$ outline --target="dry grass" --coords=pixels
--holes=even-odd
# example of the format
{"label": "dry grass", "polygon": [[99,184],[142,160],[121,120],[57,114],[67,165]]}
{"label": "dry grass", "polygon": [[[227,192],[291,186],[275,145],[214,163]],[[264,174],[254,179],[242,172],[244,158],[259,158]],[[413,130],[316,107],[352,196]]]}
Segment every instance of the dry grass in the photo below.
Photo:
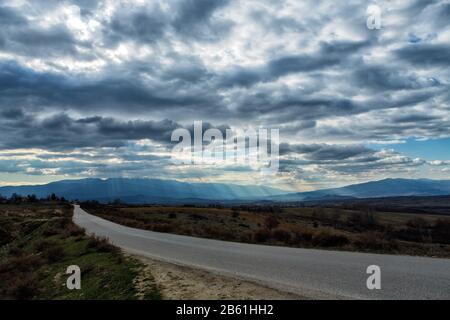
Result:
{"label": "dry grass", "polygon": [[450,257],[450,217],[422,214],[419,218],[416,214],[379,212],[365,208],[361,210],[317,207],[313,208],[282,208],[260,207],[221,208],[199,207],[149,206],[118,206],[94,204],[88,204],[83,207],[89,212],[118,223],[132,227],[156,231],[231,241],[300,247],[328,248],[357,251]]}

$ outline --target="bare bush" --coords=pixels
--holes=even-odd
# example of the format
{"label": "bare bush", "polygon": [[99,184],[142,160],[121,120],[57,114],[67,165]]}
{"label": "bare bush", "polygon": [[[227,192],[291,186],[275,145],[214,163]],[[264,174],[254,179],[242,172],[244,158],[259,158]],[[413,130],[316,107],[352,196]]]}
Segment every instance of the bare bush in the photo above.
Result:
{"label": "bare bush", "polygon": [[43,260],[37,255],[28,254],[30,255],[13,256],[8,259],[0,264],[0,273],[26,272],[34,270],[43,264]]}
{"label": "bare bush", "polygon": [[4,287],[0,289],[0,293],[1,291],[3,296],[9,297],[10,299],[23,300],[27,300],[31,299],[37,295],[39,291],[39,284],[37,278],[33,275],[28,273],[22,275],[19,277],[10,278]]}
{"label": "bare bush", "polygon": [[270,232],[266,229],[260,229],[255,231],[254,230],[253,237],[254,241],[259,242],[266,242],[270,237]]}
{"label": "bare bush", "polygon": [[158,232],[168,233],[172,231],[173,229],[172,225],[164,223],[161,223],[157,224],[153,224],[152,226],[152,230]]}
{"label": "bare bush", "polygon": [[294,237],[293,241],[294,241],[297,243],[310,243],[315,233],[313,231],[306,229],[301,229],[303,230],[299,230],[294,233]]}
{"label": "bare bush", "polygon": [[272,238],[273,238],[278,241],[286,243],[290,241],[291,240],[291,236],[290,232],[287,231],[282,229],[277,229],[273,231],[272,232]]}
{"label": "bare bush", "polygon": [[264,222],[265,227],[269,230],[271,230],[277,227],[278,227],[279,223],[278,219],[275,216],[271,215],[267,217],[266,218]]}
{"label": "bare bush", "polygon": [[83,228],[78,227],[78,226],[71,222],[65,228],[64,232],[64,236],[68,237],[71,236],[83,236],[85,233],[85,229]]}
{"label": "bare bush", "polygon": [[325,231],[325,230],[318,233],[313,236],[312,241],[313,245],[317,246],[326,247],[339,247],[344,245],[348,243],[349,241],[347,237],[343,235],[331,233],[330,231]]}
{"label": "bare bush", "polygon": [[365,250],[372,250],[376,251],[389,250],[394,250],[398,248],[398,242],[393,239],[388,239],[384,238],[382,233],[378,232],[365,232],[367,233],[360,234],[354,242],[354,244],[357,248]]}
{"label": "bare bush", "polygon": [[105,237],[90,236],[88,242],[88,248],[95,249],[100,252],[117,252],[118,250],[119,249],[109,243],[109,240]]}
{"label": "bare bush", "polygon": [[52,263],[62,260],[65,256],[65,252],[63,248],[58,245],[52,244],[43,249],[43,257]]}
{"label": "bare bush", "polygon": [[450,244],[450,220],[439,219],[441,220],[437,220],[433,227],[432,238],[433,236],[433,242],[443,243],[446,244]]}

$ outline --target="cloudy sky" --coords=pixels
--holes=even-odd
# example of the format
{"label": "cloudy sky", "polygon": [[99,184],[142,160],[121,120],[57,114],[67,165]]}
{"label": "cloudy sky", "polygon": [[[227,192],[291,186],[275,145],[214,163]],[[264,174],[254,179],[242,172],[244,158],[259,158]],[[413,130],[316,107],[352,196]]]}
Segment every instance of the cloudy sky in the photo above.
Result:
{"label": "cloudy sky", "polygon": [[[262,183],[291,190],[308,190],[391,177],[450,179],[450,1],[373,1],[381,10],[381,29],[370,29],[366,26],[368,1],[268,0],[156,0],[100,1],[14,0],[0,3],[0,185],[9,185],[47,182],[56,180],[91,177],[150,177],[201,182],[218,181],[248,184]],[[280,131],[280,170],[276,176],[266,177],[246,165],[177,165],[170,162],[171,134],[176,128],[191,128],[194,120],[201,120],[206,127],[229,128],[274,128]]]}

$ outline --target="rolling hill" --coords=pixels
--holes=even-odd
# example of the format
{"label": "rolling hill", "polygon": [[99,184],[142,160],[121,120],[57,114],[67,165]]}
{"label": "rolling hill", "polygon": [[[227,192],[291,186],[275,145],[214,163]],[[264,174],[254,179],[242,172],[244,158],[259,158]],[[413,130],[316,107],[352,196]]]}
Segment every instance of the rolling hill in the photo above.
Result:
{"label": "rolling hill", "polygon": [[283,195],[269,197],[269,199],[276,201],[299,201],[322,200],[337,200],[357,198],[374,198],[389,197],[412,196],[429,196],[450,195],[450,180],[411,179],[383,179],[385,180],[374,181],[337,188],[325,189],[309,192],[291,193]]}

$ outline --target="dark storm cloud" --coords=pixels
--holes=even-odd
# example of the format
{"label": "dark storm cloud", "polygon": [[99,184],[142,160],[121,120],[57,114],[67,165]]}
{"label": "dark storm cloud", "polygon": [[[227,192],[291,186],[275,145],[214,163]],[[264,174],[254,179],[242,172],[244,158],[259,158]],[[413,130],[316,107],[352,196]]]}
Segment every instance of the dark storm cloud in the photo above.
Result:
{"label": "dark storm cloud", "polygon": [[23,118],[25,115],[22,109],[14,108],[9,108],[11,109],[2,110],[0,113],[1,117],[2,117],[5,119],[16,119]]}
{"label": "dark storm cloud", "polygon": [[450,64],[450,45],[446,44],[410,44],[395,51],[396,56],[401,59],[406,61],[414,65],[423,67],[436,66],[441,66],[448,67]]}
{"label": "dark storm cloud", "polygon": [[375,161],[370,161],[347,163],[341,163],[328,166],[326,168],[333,171],[346,174],[354,174],[368,172],[393,172],[403,171],[423,165],[426,162],[422,160],[414,160],[408,157],[395,157],[392,159],[384,159],[381,157],[377,159],[372,159]]}
{"label": "dark storm cloud", "polygon": [[278,17],[274,16],[269,12],[262,10],[255,10],[251,12],[250,17],[257,23],[261,24],[264,29],[268,32],[276,34],[284,33],[290,31],[294,31],[301,32],[307,30],[306,26],[302,22],[295,19],[291,17]]}
{"label": "dark storm cloud", "polygon": [[14,105],[21,104],[30,108],[66,106],[76,109],[84,110],[89,109],[116,109],[120,110],[125,106],[130,110],[154,111],[170,107],[182,107],[186,108],[196,106],[215,107],[217,102],[207,95],[199,95],[194,92],[177,93],[178,87],[162,87],[162,83],[157,83],[153,86],[148,87],[138,79],[130,76],[130,78],[116,76],[93,80],[78,78],[68,78],[59,74],[43,73],[22,67],[13,62],[2,62],[0,66],[0,103],[7,105]]}
{"label": "dark storm cloud", "polygon": [[[30,175],[46,175],[50,173],[56,175],[69,175],[73,176],[94,175],[119,176],[126,174],[142,177],[160,175],[167,175],[168,173],[164,168],[169,159],[167,157],[149,156],[141,156],[129,157],[116,149],[114,154],[97,155],[94,157],[88,157],[84,154],[71,154],[66,156],[63,154],[39,155],[36,159],[36,155],[32,158],[11,159],[5,160],[0,159],[0,172],[5,173],[18,173]],[[119,160],[113,163],[107,162],[112,159]],[[90,152],[87,148],[86,152]]]}
{"label": "dark storm cloud", "polygon": [[92,59],[93,55],[84,54],[80,53],[76,46],[78,45],[87,47],[88,49],[89,46],[80,42],[78,44],[71,32],[69,32],[64,25],[47,29],[23,28],[15,31],[7,35],[7,42],[3,49],[9,51],[19,53],[29,56],[52,55],[74,55],[81,59]]}
{"label": "dark storm cloud", "polygon": [[165,33],[169,23],[168,18],[156,5],[152,10],[131,12],[119,12],[108,22],[104,26],[104,32],[107,45],[116,45],[124,41],[134,40],[137,41],[150,44],[161,39]]}
{"label": "dark storm cloud", "polygon": [[[0,127],[5,133],[0,144],[0,148],[39,148],[57,150],[69,150],[77,148],[96,147],[121,147],[126,146],[128,142],[144,139],[149,139],[169,148],[172,144],[171,137],[173,130],[184,127],[173,121],[165,119],[160,121],[144,120],[123,121],[110,117],[96,116],[92,117],[75,119],[64,113],[60,113],[42,118],[30,114],[26,114],[20,109],[12,109],[7,111],[8,118],[0,119]],[[222,131],[224,135],[229,126],[225,125],[215,126],[207,122],[203,122],[203,131],[212,128],[216,128]],[[185,128],[190,131],[193,138],[193,127],[189,126]]]}
{"label": "dark storm cloud", "polygon": [[442,119],[441,118],[440,116],[428,114],[416,113],[410,112],[412,113],[397,115],[393,117],[392,122],[397,123],[429,123],[433,121],[439,122],[438,120]]}
{"label": "dark storm cloud", "polygon": [[79,48],[89,49],[91,45],[82,41],[78,41],[64,24],[55,25],[50,27],[43,27],[35,25],[27,18],[15,10],[7,7],[0,7],[0,49],[4,51],[27,56],[39,57],[42,56],[75,56],[80,60],[93,59],[93,55],[80,52]]}
{"label": "dark storm cloud", "polygon": [[27,19],[22,16],[14,10],[8,7],[2,6],[0,6],[0,26],[4,28],[9,26],[26,25],[27,23]]}
{"label": "dark storm cloud", "polygon": [[252,68],[246,68],[237,66],[231,71],[227,73],[223,76],[222,84],[226,87],[240,86],[247,87],[251,86],[259,82],[268,82],[276,80],[280,77],[299,72],[310,72],[312,71],[326,69],[339,64],[350,54],[356,53],[360,49],[368,45],[369,42],[364,41],[362,42],[340,42],[322,43],[319,51],[313,54],[292,55],[288,56],[277,57],[269,61],[264,65]]}
{"label": "dark storm cloud", "polygon": [[158,3],[154,3],[150,6],[139,7],[134,10],[120,10],[108,21],[104,21],[103,31],[107,46],[116,45],[124,41],[128,41],[132,40],[142,44],[152,44],[164,38],[167,35],[174,33],[184,38],[188,38],[203,41],[214,41],[222,37],[227,34],[232,26],[232,22],[228,20],[217,18],[213,20],[212,15],[218,10],[226,6],[230,2],[223,0],[181,0],[177,1],[170,1],[164,4],[169,6],[169,10],[163,11]]}
{"label": "dark storm cloud", "polygon": [[60,150],[87,147],[118,147],[126,145],[128,141],[143,139],[149,139],[166,144],[170,143],[170,137],[173,130],[182,126],[170,120],[154,121],[145,121],[141,120],[129,121],[121,121],[112,118],[96,117],[77,119],[72,118],[65,113],[50,116],[40,119],[31,115],[15,118],[14,121],[0,121],[0,126],[3,128],[4,136],[1,142],[1,148],[33,148],[56,149]]}
{"label": "dark storm cloud", "polygon": [[212,15],[218,10],[228,5],[231,2],[228,0],[183,0],[178,3],[175,18],[173,22],[173,26],[177,32],[187,37],[196,39],[213,41],[227,34],[232,26],[232,22],[222,18],[212,19]]}
{"label": "dark storm cloud", "polygon": [[438,80],[434,79],[430,79],[422,80],[413,74],[407,74],[404,70],[400,70],[395,68],[376,65],[371,65],[365,66],[354,71],[354,84],[363,87],[381,91],[384,90],[405,90],[419,89],[432,86],[438,86],[439,84]]}
{"label": "dark storm cloud", "polygon": [[[389,172],[393,171],[398,172],[410,170],[426,163],[421,159],[412,159],[392,150],[373,150],[360,145],[337,145],[313,144],[311,145],[290,145],[279,146],[284,149],[285,155],[292,155],[289,157],[280,159],[280,169],[285,172],[305,172],[301,169],[312,165],[317,166],[317,170],[316,174],[323,175],[328,173],[349,175],[360,174],[371,172]],[[292,156],[297,153],[302,154],[305,159],[299,159]],[[308,175],[304,178],[308,179]]]}
{"label": "dark storm cloud", "polygon": [[280,155],[293,155],[298,154],[303,155],[306,159],[311,160],[342,160],[359,156],[368,155],[374,153],[374,151],[361,145],[339,145],[317,144],[300,144],[294,145],[286,143],[281,143],[279,151]]}
{"label": "dark storm cloud", "polygon": [[237,117],[248,119],[254,119],[262,115],[271,115],[269,122],[272,124],[287,124],[294,120],[300,121],[302,123],[301,127],[305,128],[314,126],[314,120],[332,116],[356,114],[365,110],[363,106],[348,99],[331,96],[302,96],[296,92],[278,92],[275,97],[272,91],[263,90],[257,91],[252,95],[247,95],[239,99],[239,107],[234,112]]}

